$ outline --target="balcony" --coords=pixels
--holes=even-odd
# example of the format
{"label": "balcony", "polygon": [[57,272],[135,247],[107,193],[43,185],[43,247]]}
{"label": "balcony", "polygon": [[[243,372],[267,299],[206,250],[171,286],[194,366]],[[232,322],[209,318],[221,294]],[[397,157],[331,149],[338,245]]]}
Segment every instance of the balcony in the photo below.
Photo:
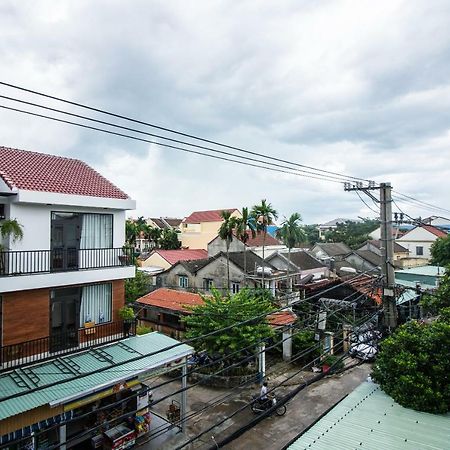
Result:
{"label": "balcony", "polygon": [[5,277],[25,275],[53,273],[117,267],[128,266],[134,266],[135,260],[133,249],[120,247],[122,248],[80,249],[73,249],[69,248],[65,249],[39,250],[15,251],[0,251],[0,277]]}
{"label": "balcony", "polygon": [[0,372],[17,368],[29,364],[43,361],[67,354],[79,352],[81,350],[98,346],[107,343],[115,342],[130,336],[136,335],[136,322],[127,322],[119,321],[96,325],[92,327],[75,330],[64,333],[60,333],[38,339],[2,346],[0,349]]}

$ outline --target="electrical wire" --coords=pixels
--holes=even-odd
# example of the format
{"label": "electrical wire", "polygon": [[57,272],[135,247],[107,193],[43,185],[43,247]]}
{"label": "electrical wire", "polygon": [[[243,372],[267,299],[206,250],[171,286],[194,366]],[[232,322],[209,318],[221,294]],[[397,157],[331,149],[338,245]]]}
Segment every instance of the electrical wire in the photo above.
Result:
{"label": "electrical wire", "polygon": [[191,134],[180,132],[170,128],[161,126],[108,111],[58,97],[54,96],[13,84],[0,81],[0,85],[47,98],[96,112],[135,123],[164,131],[189,138],[237,151],[243,153],[265,158],[270,160],[292,165],[316,171],[323,174],[342,176],[346,178],[368,182],[372,181],[363,178],[344,175],[337,172],[329,171],[323,169],[319,169],[309,166],[274,157],[243,149],[239,147],[232,146],[215,141],[199,137]]}
{"label": "electrical wire", "polygon": [[436,210],[439,210],[445,212],[450,213],[450,210],[445,208],[440,207],[424,201],[416,199],[416,198],[406,194],[404,194],[398,191],[393,189],[393,192],[402,197],[408,199],[411,203],[412,201],[420,205],[422,205],[428,207],[428,209],[432,208]]}
{"label": "electrical wire", "polygon": [[358,190],[355,190],[355,191],[359,198],[364,204],[367,208],[373,212],[378,215],[380,214],[379,211],[374,210],[371,206],[367,204],[365,200],[363,199]]}

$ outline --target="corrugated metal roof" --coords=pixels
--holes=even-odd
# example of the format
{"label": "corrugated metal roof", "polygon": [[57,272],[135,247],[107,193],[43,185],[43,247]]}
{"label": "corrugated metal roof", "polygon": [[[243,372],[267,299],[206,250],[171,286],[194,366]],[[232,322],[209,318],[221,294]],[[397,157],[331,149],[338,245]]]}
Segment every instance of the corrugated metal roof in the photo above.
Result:
{"label": "corrugated metal roof", "polygon": [[369,381],[363,383],[292,444],[288,448],[288,450],[347,450],[351,449],[416,450],[441,450],[450,448],[450,414],[444,415],[435,415],[404,408],[396,403],[374,383]]}
{"label": "corrugated metal roof", "polygon": [[446,271],[445,267],[428,265],[426,266],[421,266],[410,268],[394,270],[396,274],[409,274],[415,275],[438,276],[443,276]]}
{"label": "corrugated metal roof", "polygon": [[[171,349],[163,351],[154,355],[149,355],[178,343],[178,341],[156,332],[147,335],[131,337],[118,342],[75,354],[5,373],[0,376],[0,420],[16,415],[46,404],[57,404],[80,397],[130,378],[137,374],[163,365],[174,361],[193,352],[192,347],[183,344]],[[83,374],[102,369],[106,370],[82,377]],[[26,392],[38,387],[43,388],[30,393]],[[11,399],[1,400],[12,395],[17,395]],[[55,382],[59,383],[48,387],[44,387]],[[143,358],[130,361],[140,356]]]}

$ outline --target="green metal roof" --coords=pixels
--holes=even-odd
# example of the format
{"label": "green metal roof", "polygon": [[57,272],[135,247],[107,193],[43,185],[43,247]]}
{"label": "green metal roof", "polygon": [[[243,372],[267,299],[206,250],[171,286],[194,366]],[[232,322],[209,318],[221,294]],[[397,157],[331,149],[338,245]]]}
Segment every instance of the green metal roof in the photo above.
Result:
{"label": "green metal roof", "polygon": [[435,276],[443,276],[445,273],[445,267],[439,266],[425,265],[427,266],[421,266],[403,269],[399,269],[395,270],[395,274],[410,274],[414,275]]}
{"label": "green metal roof", "polygon": [[[141,373],[157,368],[191,354],[194,350],[190,346],[183,344],[171,349],[149,356],[151,353],[159,351],[178,343],[178,341],[156,332],[144,335],[132,337],[110,344],[74,354],[4,373],[0,375],[0,420],[16,415],[46,404],[54,405],[68,402],[131,378]],[[102,369],[106,370],[81,377],[83,374]],[[26,392],[38,387],[43,388],[33,392]],[[10,399],[2,400],[11,395],[16,395]],[[59,383],[45,388],[51,383]],[[130,361],[135,358],[140,358],[135,361]]]}
{"label": "green metal roof", "polygon": [[291,445],[287,450],[347,450],[351,449],[416,450],[441,450],[450,448],[450,414],[444,415],[435,415],[404,408],[396,403],[393,399],[383,392],[378,385],[370,381],[365,381]]}

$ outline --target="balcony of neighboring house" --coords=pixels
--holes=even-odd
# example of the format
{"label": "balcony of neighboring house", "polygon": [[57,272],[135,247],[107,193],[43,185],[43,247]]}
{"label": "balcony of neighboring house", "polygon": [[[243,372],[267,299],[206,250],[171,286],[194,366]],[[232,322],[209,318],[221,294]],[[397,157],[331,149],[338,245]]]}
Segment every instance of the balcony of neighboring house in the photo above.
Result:
{"label": "balcony of neighboring house", "polygon": [[0,292],[58,286],[62,286],[76,283],[86,283],[134,277],[135,261],[134,249],[116,245],[118,240],[113,237],[113,214],[58,212],[52,211],[50,215],[50,228],[45,239],[37,234],[35,242],[48,249],[26,249],[30,244],[30,236],[26,235],[27,245],[16,245],[12,248],[0,250]]}
{"label": "balcony of neighboring house", "polygon": [[[84,328],[72,327],[67,327],[57,332],[53,331],[49,336],[31,340],[26,340],[16,343],[8,345],[4,345],[0,347],[0,372],[53,358],[59,356],[78,352],[84,349],[93,348],[106,343],[115,342],[128,337],[136,335],[136,322],[118,321],[112,322],[95,324],[94,322],[84,324]],[[101,351],[98,358],[102,357]]]}

